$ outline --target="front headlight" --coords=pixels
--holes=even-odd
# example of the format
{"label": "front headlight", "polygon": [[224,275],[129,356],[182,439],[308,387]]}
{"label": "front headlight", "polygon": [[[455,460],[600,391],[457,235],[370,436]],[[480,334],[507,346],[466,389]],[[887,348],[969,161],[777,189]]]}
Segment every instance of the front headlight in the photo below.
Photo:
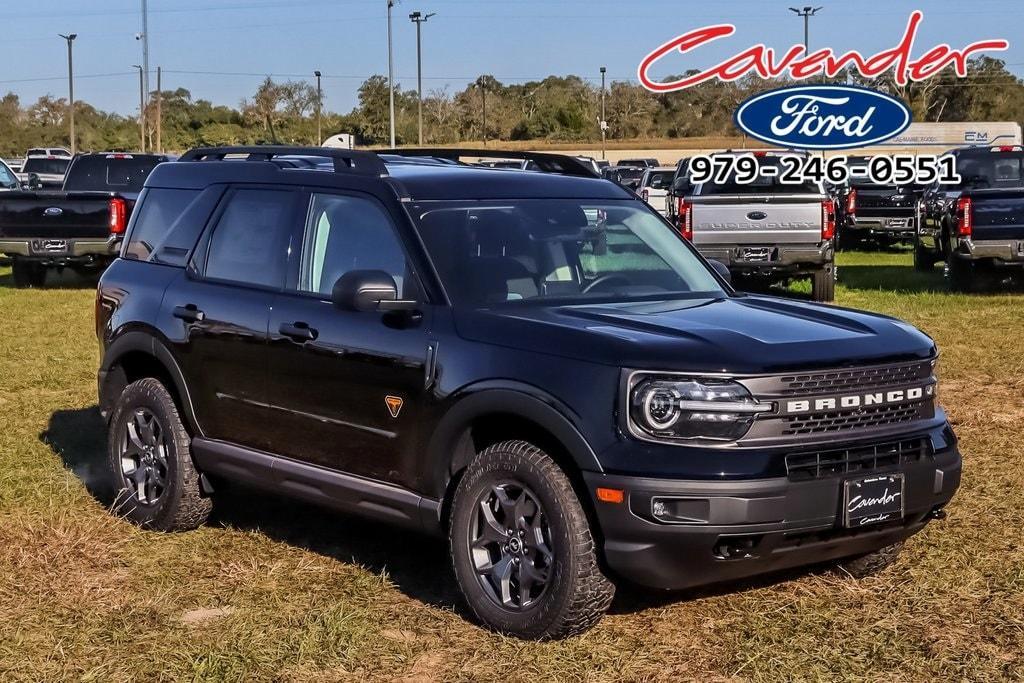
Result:
{"label": "front headlight", "polygon": [[745,387],[734,381],[715,378],[669,378],[653,376],[641,378],[631,386],[628,405],[630,424],[647,437],[666,440],[687,439],[735,440],[746,434],[757,414],[772,410],[772,405],[757,402]]}

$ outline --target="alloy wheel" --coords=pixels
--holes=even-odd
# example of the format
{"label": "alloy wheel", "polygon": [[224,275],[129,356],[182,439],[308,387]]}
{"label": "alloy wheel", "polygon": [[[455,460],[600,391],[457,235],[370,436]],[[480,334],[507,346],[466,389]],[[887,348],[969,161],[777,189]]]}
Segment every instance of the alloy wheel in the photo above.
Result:
{"label": "alloy wheel", "polygon": [[164,428],[154,413],[147,408],[141,407],[135,409],[130,415],[122,434],[120,446],[121,472],[125,487],[139,503],[150,505],[155,504],[166,489],[168,479],[167,446]]}

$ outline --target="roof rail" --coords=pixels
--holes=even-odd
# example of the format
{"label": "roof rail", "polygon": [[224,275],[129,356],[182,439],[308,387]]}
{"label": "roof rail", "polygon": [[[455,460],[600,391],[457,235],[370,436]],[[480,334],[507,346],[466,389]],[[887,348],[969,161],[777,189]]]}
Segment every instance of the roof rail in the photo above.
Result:
{"label": "roof rail", "polygon": [[378,154],[385,154],[403,157],[432,157],[457,161],[463,157],[471,157],[505,159],[521,159],[533,161],[542,172],[591,178],[599,177],[590,166],[569,155],[534,152],[512,151],[489,149],[435,148],[403,148],[399,149],[376,150]]}
{"label": "roof rail", "polygon": [[222,161],[229,155],[245,155],[247,161],[270,161],[275,157],[292,155],[328,158],[332,160],[335,172],[347,172],[377,177],[389,176],[385,163],[374,152],[334,148],[273,145],[257,145],[255,146],[232,146],[197,148],[190,150],[179,158],[178,162],[203,161],[213,160]]}

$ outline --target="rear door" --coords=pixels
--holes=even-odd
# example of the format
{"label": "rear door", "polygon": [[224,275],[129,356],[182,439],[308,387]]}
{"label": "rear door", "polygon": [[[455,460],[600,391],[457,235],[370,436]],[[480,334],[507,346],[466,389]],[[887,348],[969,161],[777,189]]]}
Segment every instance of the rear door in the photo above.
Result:
{"label": "rear door", "polygon": [[165,294],[160,315],[176,356],[188,383],[197,418],[206,437],[269,451],[271,444],[266,388],[268,323],[272,299],[283,286],[296,220],[298,190],[250,187],[229,188],[218,207],[189,264]]}

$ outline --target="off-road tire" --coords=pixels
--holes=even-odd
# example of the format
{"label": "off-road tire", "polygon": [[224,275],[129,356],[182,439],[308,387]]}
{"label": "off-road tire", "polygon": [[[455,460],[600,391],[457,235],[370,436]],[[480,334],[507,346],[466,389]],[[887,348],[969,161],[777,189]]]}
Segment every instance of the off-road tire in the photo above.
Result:
{"label": "off-road tire", "polygon": [[[202,494],[199,473],[195,468],[190,447],[190,438],[182,422],[173,399],[165,386],[156,378],[144,378],[128,385],[116,402],[108,430],[108,462],[116,495],[113,509],[118,514],[146,529],[169,532],[195,529],[205,522],[212,508],[212,500]],[[147,409],[159,422],[164,435],[166,458],[166,487],[158,498],[151,503],[142,502],[128,486],[122,473],[120,438],[127,428],[127,423],[137,409]]]}
{"label": "off-road tire", "polygon": [[835,571],[841,574],[850,576],[857,579],[871,576],[880,572],[896,561],[905,543],[901,541],[873,552],[847,559],[841,560],[835,564]]}
{"label": "off-road tire", "polygon": [[36,288],[44,286],[46,275],[46,269],[42,264],[15,258],[12,262],[12,274],[15,286],[18,288],[26,288],[31,287]]}
{"label": "off-road tire", "polygon": [[[566,473],[541,449],[526,441],[506,441],[491,446],[478,453],[468,466],[454,494],[449,529],[449,539],[454,571],[465,600],[480,622],[493,630],[524,639],[552,639],[569,637],[583,632],[594,626],[606,612],[614,595],[614,586],[603,574],[598,562],[598,551],[586,514]],[[549,525],[554,563],[550,569],[546,591],[531,605],[520,611],[507,610],[488,594],[482,586],[472,560],[470,545],[473,521],[482,495],[504,481],[527,487],[535,494],[544,510]]]}
{"label": "off-road tire", "polygon": [[830,302],[834,301],[835,295],[835,275],[832,268],[824,268],[813,273],[812,278],[812,299],[817,302]]}

